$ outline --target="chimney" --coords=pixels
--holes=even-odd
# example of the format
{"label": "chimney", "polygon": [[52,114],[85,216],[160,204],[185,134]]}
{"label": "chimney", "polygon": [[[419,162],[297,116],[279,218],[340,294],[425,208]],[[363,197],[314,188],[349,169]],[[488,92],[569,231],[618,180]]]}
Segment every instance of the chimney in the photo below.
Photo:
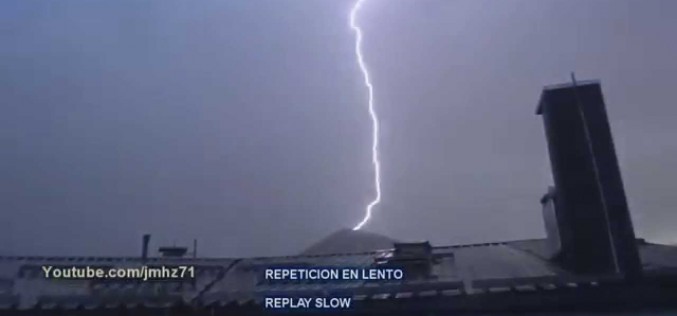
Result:
{"label": "chimney", "polygon": [[142,244],[142,260],[146,261],[148,254],[148,247],[151,235],[149,234],[145,234],[143,235]]}
{"label": "chimney", "polygon": [[[556,233],[560,244],[559,259],[563,265],[578,273],[620,273],[630,280],[641,276],[641,264],[610,129],[600,84],[594,81],[576,82],[572,75],[573,83],[545,87],[536,112],[543,117],[555,188],[549,194],[554,211],[555,225],[550,225],[549,233]],[[551,227],[557,227],[556,232]]]}

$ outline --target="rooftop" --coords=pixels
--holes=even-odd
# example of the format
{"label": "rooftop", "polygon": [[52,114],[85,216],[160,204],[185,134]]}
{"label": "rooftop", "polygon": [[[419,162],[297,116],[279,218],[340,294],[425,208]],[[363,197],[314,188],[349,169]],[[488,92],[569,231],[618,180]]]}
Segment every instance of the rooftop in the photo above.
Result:
{"label": "rooftop", "polygon": [[[614,276],[572,274],[547,259],[545,239],[506,242],[433,247],[434,262],[430,278],[397,282],[378,282],[360,281],[325,284],[296,282],[283,284],[268,284],[261,281],[261,269],[276,266],[335,267],[371,267],[375,257],[387,250],[356,253],[249,258],[148,258],[145,263],[138,257],[0,257],[0,309],[22,310],[31,309],[48,309],[161,308],[188,306],[230,308],[257,307],[265,296],[283,295],[294,296],[325,294],[351,296],[356,301],[378,303],[415,299],[452,298],[467,300],[471,298],[534,293],[552,293],[556,290],[587,289],[620,281]],[[137,267],[145,264],[150,266],[161,265],[187,265],[196,267],[196,278],[171,281],[151,281],[147,282],[90,280],[61,280],[45,279],[41,269],[42,265],[63,266]],[[660,275],[662,280],[677,280],[677,247],[654,244],[638,240],[646,276]]]}

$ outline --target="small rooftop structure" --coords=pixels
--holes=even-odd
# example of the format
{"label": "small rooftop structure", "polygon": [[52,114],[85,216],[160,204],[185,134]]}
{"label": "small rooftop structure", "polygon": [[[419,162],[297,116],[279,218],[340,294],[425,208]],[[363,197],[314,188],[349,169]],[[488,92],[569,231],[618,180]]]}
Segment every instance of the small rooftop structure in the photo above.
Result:
{"label": "small rooftop structure", "polygon": [[374,262],[376,266],[389,266],[403,268],[409,279],[417,279],[426,278],[430,276],[433,263],[433,248],[427,240],[422,242],[413,242],[409,243],[399,242],[395,243],[394,247],[391,251],[385,252],[375,257]]}
{"label": "small rooftop structure", "polygon": [[157,250],[162,254],[163,257],[182,257],[187,253],[188,249],[187,247],[170,246],[164,246],[166,247],[161,247]]}
{"label": "small rooftop structure", "polygon": [[420,242],[415,242],[407,243],[399,242],[394,244],[394,254],[396,258],[403,260],[409,260],[430,259],[432,256],[432,248],[431,244],[427,241]]}

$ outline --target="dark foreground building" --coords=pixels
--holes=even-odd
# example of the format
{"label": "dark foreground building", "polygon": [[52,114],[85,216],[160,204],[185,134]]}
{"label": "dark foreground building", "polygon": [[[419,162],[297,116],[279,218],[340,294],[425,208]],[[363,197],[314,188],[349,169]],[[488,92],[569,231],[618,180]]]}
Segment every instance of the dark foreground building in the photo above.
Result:
{"label": "dark foreground building", "polygon": [[[0,257],[0,315],[256,315],[274,313],[290,315],[292,311],[272,312],[262,307],[263,298],[274,296],[327,296],[350,297],[353,303],[348,310],[317,312],[321,314],[376,315],[456,315],[466,313],[501,315],[508,312],[557,312],[561,315],[585,315],[580,312],[612,312],[631,311],[630,315],[677,315],[677,247],[649,243],[635,237],[627,205],[600,86],[598,82],[581,82],[547,87],[543,91],[537,112],[543,118],[552,166],[554,184],[541,199],[548,238],[542,239],[437,247],[432,247],[427,243],[397,243],[394,249],[369,252],[258,258],[224,259],[170,257],[154,258],[60,257]],[[262,279],[262,270],[271,267],[372,267],[385,264],[403,267],[410,277],[406,281],[388,282],[360,281],[325,283],[292,282],[271,284]],[[170,281],[77,280],[71,281],[44,279],[42,265],[61,266],[131,267],[169,265],[195,265],[196,278]]]}

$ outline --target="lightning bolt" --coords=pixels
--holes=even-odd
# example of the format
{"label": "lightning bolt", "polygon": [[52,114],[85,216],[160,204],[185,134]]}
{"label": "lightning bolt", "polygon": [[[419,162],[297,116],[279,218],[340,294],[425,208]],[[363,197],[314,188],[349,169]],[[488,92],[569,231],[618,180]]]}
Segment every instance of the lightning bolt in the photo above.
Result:
{"label": "lightning bolt", "polygon": [[356,15],[365,0],[358,0],[351,9],[350,14],[350,27],[355,33],[355,53],[360,68],[364,78],[364,83],[368,90],[368,107],[373,127],[372,134],[372,162],[374,166],[375,183],[376,195],[372,201],[367,205],[365,217],[352,230],[359,230],[370,220],[373,208],[381,201],[380,165],[378,149],[379,122],[377,114],[374,108],[373,95],[373,90],[368,71],[361,52],[362,37],[362,31],[356,22]]}

